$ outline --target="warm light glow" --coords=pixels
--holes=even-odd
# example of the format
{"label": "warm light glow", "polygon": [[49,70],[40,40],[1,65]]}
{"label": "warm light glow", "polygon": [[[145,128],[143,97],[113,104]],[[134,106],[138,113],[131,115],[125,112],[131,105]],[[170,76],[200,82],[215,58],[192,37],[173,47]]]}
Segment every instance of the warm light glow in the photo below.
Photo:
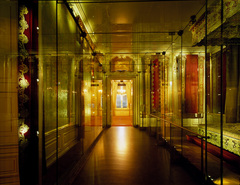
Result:
{"label": "warm light glow", "polygon": [[[92,32],[94,31],[90,31],[88,30],[92,30],[93,26],[93,23],[91,22],[87,19],[85,14],[83,8],[80,3],[78,4],[72,4],[71,9],[72,7],[73,13],[75,17],[80,16],[80,19],[85,23],[84,25],[88,33]],[[90,36],[93,41],[93,37],[95,41],[97,40],[94,37],[94,33],[92,36]]]}
{"label": "warm light glow", "polygon": [[98,90],[99,93],[102,93],[102,90]]}
{"label": "warm light glow", "polygon": [[118,130],[118,136],[117,134],[118,140],[116,141],[118,141],[117,145],[117,149],[118,153],[122,155],[126,155],[127,153],[127,142],[125,133],[126,133],[125,127],[119,127]]}
{"label": "warm light glow", "polygon": [[125,91],[121,85],[121,89],[118,89],[117,92],[121,94],[122,94],[126,93],[126,89]]}
{"label": "warm light glow", "polygon": [[21,87],[25,89],[26,88],[29,86],[29,83],[25,78],[23,74],[19,82],[19,84]]}
{"label": "warm light glow", "polygon": [[[239,184],[239,179],[229,178],[223,178],[223,183],[224,185],[228,185]],[[221,179],[219,179],[212,181],[215,183],[213,184],[220,185],[221,183]]]}
{"label": "warm light glow", "polygon": [[19,128],[19,135],[20,137],[24,137],[24,135],[29,129],[28,125],[27,125],[23,123]]}

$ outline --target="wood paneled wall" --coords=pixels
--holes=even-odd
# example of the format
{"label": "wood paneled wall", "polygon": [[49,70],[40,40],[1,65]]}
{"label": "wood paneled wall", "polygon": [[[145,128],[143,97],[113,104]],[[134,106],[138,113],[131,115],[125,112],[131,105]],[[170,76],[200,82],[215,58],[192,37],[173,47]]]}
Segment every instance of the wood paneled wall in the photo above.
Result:
{"label": "wood paneled wall", "polygon": [[[77,127],[74,125],[65,125],[67,126],[60,127],[58,131],[58,157],[60,157],[64,154],[70,149],[77,143],[78,131]],[[45,139],[46,159],[47,167],[48,167],[56,161],[56,130],[52,130],[52,131],[46,133],[45,135]]]}

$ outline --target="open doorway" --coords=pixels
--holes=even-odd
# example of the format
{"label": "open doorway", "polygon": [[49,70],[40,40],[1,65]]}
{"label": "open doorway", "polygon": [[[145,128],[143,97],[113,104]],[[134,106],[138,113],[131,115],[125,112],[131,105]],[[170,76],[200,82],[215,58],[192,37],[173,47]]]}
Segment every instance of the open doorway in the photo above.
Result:
{"label": "open doorway", "polygon": [[133,84],[132,80],[111,80],[111,107],[112,113],[111,117],[112,117],[111,125],[114,126],[132,126],[132,122],[133,112],[132,108],[133,102],[133,96],[132,98],[133,92]]}

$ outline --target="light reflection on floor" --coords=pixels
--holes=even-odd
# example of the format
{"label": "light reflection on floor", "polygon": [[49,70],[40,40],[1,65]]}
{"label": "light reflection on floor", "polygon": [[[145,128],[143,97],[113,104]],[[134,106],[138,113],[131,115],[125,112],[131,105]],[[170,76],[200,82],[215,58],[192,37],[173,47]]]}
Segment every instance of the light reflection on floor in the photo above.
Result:
{"label": "light reflection on floor", "polygon": [[[226,185],[239,185],[240,183],[240,179],[236,180],[238,179],[223,178],[223,184]],[[217,185],[221,185],[221,179],[217,179],[217,180],[212,181]]]}
{"label": "light reflection on floor", "polygon": [[127,137],[125,133],[126,133],[126,127],[119,127],[118,130],[117,135],[118,137],[116,145],[117,148],[116,149],[117,152],[122,155],[126,155],[128,153],[127,142],[128,140],[125,138]]}
{"label": "light reflection on floor", "polygon": [[132,126],[132,116],[112,116],[112,126]]}
{"label": "light reflection on floor", "polygon": [[171,165],[169,152],[164,148],[158,147],[155,142],[156,140],[150,136],[145,132],[133,127],[118,127],[114,126],[106,130],[96,145],[89,159],[81,172],[74,181],[73,185],[160,185],[181,185],[185,184],[194,185],[199,185],[190,175],[179,166]]}

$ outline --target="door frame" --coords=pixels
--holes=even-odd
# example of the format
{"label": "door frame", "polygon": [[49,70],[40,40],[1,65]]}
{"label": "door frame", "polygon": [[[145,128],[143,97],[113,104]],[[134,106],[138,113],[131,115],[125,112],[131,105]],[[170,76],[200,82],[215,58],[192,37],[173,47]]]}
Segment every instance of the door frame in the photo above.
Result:
{"label": "door frame", "polygon": [[[106,110],[106,125],[107,127],[111,127],[112,125],[112,111],[113,111],[111,107],[112,107],[112,103],[111,90],[111,80],[132,80],[133,82],[132,86],[133,90],[133,96],[135,91],[134,86],[134,84],[136,80],[136,74],[131,74],[128,72],[126,72],[125,76],[123,73],[115,72],[116,74],[107,75],[106,82]],[[132,124],[134,127],[134,116],[136,113],[134,108],[135,106],[133,105],[137,102],[136,101],[133,97],[132,102],[132,113],[133,111],[132,118]]]}

